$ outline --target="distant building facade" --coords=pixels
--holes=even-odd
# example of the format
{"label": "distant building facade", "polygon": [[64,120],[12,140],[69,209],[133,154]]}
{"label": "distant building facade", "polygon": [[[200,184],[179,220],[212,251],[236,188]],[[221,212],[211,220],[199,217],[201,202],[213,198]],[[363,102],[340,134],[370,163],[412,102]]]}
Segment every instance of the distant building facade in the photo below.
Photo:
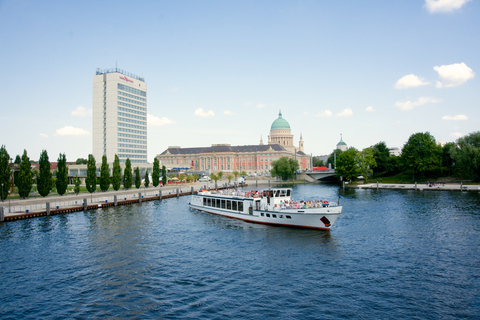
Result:
{"label": "distant building facade", "polygon": [[119,158],[123,164],[128,157],[133,164],[147,163],[147,85],[144,79],[116,68],[105,70],[97,70],[93,78],[92,124],[93,154],[97,162],[101,161],[103,155],[107,155],[107,161],[113,164],[115,153]]}
{"label": "distant building facade", "polygon": [[272,124],[269,137],[268,144],[264,145],[261,138],[259,145],[232,146],[229,144],[216,144],[209,147],[204,147],[182,148],[179,146],[172,146],[157,156],[161,166],[163,165],[168,169],[174,169],[174,168],[213,172],[224,171],[245,171],[249,173],[269,174],[272,162],[284,157],[295,159],[299,162],[300,170],[311,170],[311,158],[303,152],[303,139],[301,136],[298,148],[293,145],[293,136],[289,125],[280,112],[278,117]]}

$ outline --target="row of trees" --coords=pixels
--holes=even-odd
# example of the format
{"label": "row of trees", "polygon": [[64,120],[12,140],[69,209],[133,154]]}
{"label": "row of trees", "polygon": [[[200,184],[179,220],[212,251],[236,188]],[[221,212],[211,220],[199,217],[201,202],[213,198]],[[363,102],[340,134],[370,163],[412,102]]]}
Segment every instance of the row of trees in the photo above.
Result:
{"label": "row of trees", "polygon": [[[437,144],[435,138],[428,132],[412,134],[402,149],[401,156],[390,155],[389,150],[383,141],[376,144],[360,152],[354,148],[350,148],[343,152],[337,149],[329,158],[328,163],[334,164],[337,175],[347,180],[354,180],[361,174],[368,182],[368,177],[392,176],[402,174],[409,176],[412,181],[445,176],[452,176],[460,179],[473,180],[479,180],[480,176],[480,130],[460,138],[454,143],[448,143],[443,146]],[[333,162],[336,157],[336,166]]]}
{"label": "row of trees", "polygon": [[[42,150],[38,163],[39,167],[38,171],[31,168],[31,162],[27,154],[25,149],[21,158],[18,155],[14,163],[19,163],[19,170],[14,179],[20,197],[25,199],[29,195],[35,182],[37,187],[38,193],[45,198],[55,186],[59,195],[65,194],[68,187],[68,168],[65,154],[60,154],[57,160],[57,168],[52,175],[51,168],[51,164],[46,150]],[[87,175],[85,181],[87,191],[91,193],[95,192],[98,182],[101,191],[107,191],[111,184],[115,191],[119,190],[122,183],[125,189],[130,189],[135,182],[135,188],[140,188],[141,184],[141,177],[139,167],[134,169],[135,178],[133,178],[131,162],[127,157],[122,180],[122,173],[118,156],[116,154],[113,164],[112,174],[110,177],[109,167],[106,156],[102,156],[102,163],[100,169],[100,176],[97,178],[96,167],[96,161],[93,155],[89,154],[87,162]],[[2,201],[7,198],[9,191],[12,186],[12,172],[10,164],[10,157],[4,145],[0,147],[0,178],[1,190],[0,197]],[[160,184],[160,173],[162,178],[162,183],[166,184],[167,181],[165,165],[160,172],[159,160],[155,158],[152,173],[152,183],[155,188]],[[77,176],[74,180],[74,192],[79,194],[80,188],[80,180]],[[148,169],[145,174],[144,183],[146,188],[150,185]]]}

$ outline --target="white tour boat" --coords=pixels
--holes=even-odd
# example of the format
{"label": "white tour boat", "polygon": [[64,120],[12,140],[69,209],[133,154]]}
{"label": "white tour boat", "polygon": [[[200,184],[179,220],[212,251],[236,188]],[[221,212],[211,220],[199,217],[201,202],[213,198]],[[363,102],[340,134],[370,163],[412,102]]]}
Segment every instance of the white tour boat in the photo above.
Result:
{"label": "white tour boat", "polygon": [[250,222],[273,225],[307,228],[326,230],[330,230],[333,225],[342,211],[342,207],[334,203],[324,200],[306,201],[295,201],[291,198],[292,188],[271,188],[263,191],[249,191],[227,189],[223,190],[202,191],[192,195],[189,206],[194,209],[210,213],[238,219]]}

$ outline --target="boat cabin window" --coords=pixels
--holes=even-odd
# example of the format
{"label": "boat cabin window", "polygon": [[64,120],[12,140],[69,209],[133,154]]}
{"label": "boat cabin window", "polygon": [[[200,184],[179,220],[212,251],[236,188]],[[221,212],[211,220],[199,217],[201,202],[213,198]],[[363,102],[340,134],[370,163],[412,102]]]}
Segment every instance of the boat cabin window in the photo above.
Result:
{"label": "boat cabin window", "polygon": [[231,210],[232,206],[232,201],[231,200],[227,200],[226,202],[227,206],[226,209]]}
{"label": "boat cabin window", "polygon": [[221,208],[225,209],[226,207],[226,200],[221,200]]}
{"label": "boat cabin window", "polygon": [[286,216],[287,219],[291,219],[291,216],[287,215]]}
{"label": "boat cabin window", "polygon": [[273,219],[274,218],[277,218],[277,215],[276,214],[272,214]]}
{"label": "boat cabin window", "polygon": [[270,213],[269,215],[267,212],[266,217],[270,217]]}
{"label": "boat cabin window", "polygon": [[236,212],[237,208],[237,201],[232,201],[232,210],[235,210]]}
{"label": "boat cabin window", "polygon": [[239,212],[243,212],[243,202],[238,202],[238,210]]}

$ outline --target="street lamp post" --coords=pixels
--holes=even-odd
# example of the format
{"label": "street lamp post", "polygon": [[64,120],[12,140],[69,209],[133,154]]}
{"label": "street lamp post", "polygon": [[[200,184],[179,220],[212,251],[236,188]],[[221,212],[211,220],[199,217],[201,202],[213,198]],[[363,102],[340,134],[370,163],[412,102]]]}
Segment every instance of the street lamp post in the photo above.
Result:
{"label": "street lamp post", "polygon": [[2,187],[2,191],[1,195],[2,203],[4,201],[3,192],[4,187],[4,183],[3,182],[1,183]]}

